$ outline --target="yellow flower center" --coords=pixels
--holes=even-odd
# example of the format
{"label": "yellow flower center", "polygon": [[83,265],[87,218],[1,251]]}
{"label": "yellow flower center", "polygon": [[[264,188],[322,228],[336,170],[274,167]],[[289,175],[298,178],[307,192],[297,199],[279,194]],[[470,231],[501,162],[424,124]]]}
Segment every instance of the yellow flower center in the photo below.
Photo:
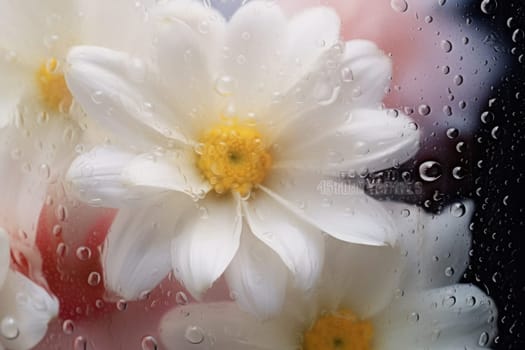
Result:
{"label": "yellow flower center", "polygon": [[266,147],[258,130],[252,125],[241,123],[235,119],[229,118],[217,126],[204,133],[196,150],[198,157],[197,164],[203,175],[213,187],[217,193],[221,194],[231,190],[245,196],[249,195],[253,188],[264,180],[272,164],[272,158]]}
{"label": "yellow flower center", "polygon": [[311,328],[305,332],[303,340],[303,350],[372,350],[372,345],[373,327],[370,321],[365,321],[361,320],[349,310],[343,309],[335,313],[326,315],[319,318]]}
{"label": "yellow flower center", "polygon": [[63,74],[60,72],[58,62],[55,58],[50,58],[40,66],[36,74],[37,84],[39,88],[42,101],[46,107],[53,111],[66,111],[70,108],[73,98],[68,88]]}

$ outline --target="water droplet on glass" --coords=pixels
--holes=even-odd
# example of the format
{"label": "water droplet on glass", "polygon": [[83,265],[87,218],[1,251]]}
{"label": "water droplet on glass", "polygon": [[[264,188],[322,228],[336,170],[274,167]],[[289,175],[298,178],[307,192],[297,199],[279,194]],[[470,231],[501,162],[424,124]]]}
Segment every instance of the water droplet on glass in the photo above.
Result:
{"label": "water droplet on glass", "polygon": [[227,75],[223,75],[218,78],[215,83],[215,89],[220,95],[224,96],[228,96],[232,94],[233,92],[235,80],[232,77]]}
{"label": "water droplet on glass", "polygon": [[87,350],[87,341],[84,337],[80,336],[77,336],[74,342],[74,350]]}
{"label": "water droplet on glass", "polygon": [[444,300],[443,302],[445,306],[450,307],[454,306],[456,303],[456,297],[454,296],[450,296],[445,299]]}
{"label": "water droplet on glass", "polygon": [[447,52],[447,53],[452,51],[453,46],[451,42],[448,40],[442,40],[440,44],[440,45],[443,50],[443,51]]}
{"label": "water droplet on glass", "polygon": [[177,304],[180,305],[184,305],[188,304],[188,299],[187,295],[184,292],[180,291],[176,293],[175,298]]}
{"label": "water droplet on glass", "polygon": [[418,322],[420,317],[418,313],[414,312],[413,312],[408,315],[408,321],[412,323],[416,323]]}
{"label": "water droplet on glass", "polygon": [[78,247],[76,251],[76,255],[79,260],[85,261],[90,259],[92,253],[90,248],[85,246],[80,246],[82,247]]}
{"label": "water droplet on glass", "polygon": [[455,271],[453,267],[449,266],[450,267],[446,267],[444,272],[446,277],[452,277],[454,275]]}
{"label": "water droplet on glass", "polygon": [[481,346],[486,346],[489,342],[489,334],[486,332],[482,332],[477,343]]}
{"label": "water droplet on glass", "polygon": [[99,285],[101,281],[101,276],[99,272],[93,271],[88,276],[88,284],[91,286],[95,286]]}
{"label": "water droplet on glass", "polygon": [[455,76],[454,76],[453,80],[454,84],[458,86],[462,85],[462,84],[464,80],[462,75],[457,75]]}
{"label": "water droplet on glass", "polygon": [[403,13],[407,11],[408,9],[408,4],[406,0],[391,0],[390,4],[392,9],[393,9],[398,12]]}
{"label": "water droplet on glass", "polygon": [[68,319],[69,320],[65,320],[62,324],[62,329],[64,333],[65,334],[69,335],[73,333],[74,331],[74,323],[73,321]]}
{"label": "water droplet on glass", "polygon": [[459,166],[457,166],[453,168],[452,173],[453,177],[458,180],[461,180],[466,176],[466,172],[463,167]]}
{"label": "water droplet on glass", "polygon": [[427,161],[422,163],[419,167],[419,172],[421,179],[428,182],[432,182],[438,179],[442,176],[442,171],[441,164],[435,161]]}
{"label": "water droplet on glass", "polygon": [[418,107],[418,113],[422,116],[426,116],[430,114],[431,113],[431,109],[430,106],[426,105],[427,104],[423,104]]}
{"label": "water droplet on glass", "polygon": [[353,72],[352,71],[349,67],[346,67],[341,70],[341,77],[343,82],[350,82],[354,80]]}
{"label": "water droplet on glass", "polygon": [[120,311],[125,311],[127,308],[127,302],[124,300],[118,300],[116,304],[116,308]]}
{"label": "water droplet on glass", "polygon": [[8,316],[3,318],[0,324],[0,332],[5,339],[11,340],[16,339],[19,335],[19,329],[16,320],[13,318]]}
{"label": "water droplet on glass", "polygon": [[199,344],[203,342],[204,340],[204,333],[202,329],[196,326],[188,326],[185,331],[185,338],[189,343],[194,344]]}
{"label": "water droplet on glass", "polygon": [[469,306],[475,306],[476,302],[476,298],[473,296],[468,296],[466,299],[466,304]]}
{"label": "water droplet on glass", "polygon": [[449,139],[453,139],[459,136],[459,130],[455,128],[449,128],[448,130],[447,128],[446,134]]}
{"label": "water droplet on glass", "polygon": [[156,339],[152,336],[146,336],[142,338],[141,345],[141,349],[144,350],[156,350],[158,349],[158,345]]}
{"label": "water droplet on glass", "polygon": [[483,13],[488,14],[492,14],[496,11],[498,4],[496,0],[483,0],[480,6]]}
{"label": "water droplet on glass", "polygon": [[481,121],[485,124],[486,124],[490,123],[494,121],[495,117],[493,113],[489,111],[486,111],[481,114]]}

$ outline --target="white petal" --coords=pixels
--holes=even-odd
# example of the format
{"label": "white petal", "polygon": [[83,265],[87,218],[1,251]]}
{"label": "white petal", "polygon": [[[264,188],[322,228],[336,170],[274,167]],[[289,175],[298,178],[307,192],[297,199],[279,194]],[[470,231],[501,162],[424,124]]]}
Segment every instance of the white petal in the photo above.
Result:
{"label": "white petal", "polygon": [[264,320],[277,315],[281,310],[284,301],[287,283],[288,271],[286,267],[278,256],[267,246],[254,237],[250,231],[248,225],[243,225],[243,230],[240,248],[225,273],[229,288],[231,293],[240,307],[260,319]]}
{"label": "white petal", "polygon": [[10,249],[8,233],[4,229],[0,227],[0,290],[3,285],[8,272],[10,261]]}
{"label": "white petal", "polygon": [[0,177],[2,181],[2,187],[3,197],[0,201],[0,222],[8,231],[13,232],[23,231],[27,237],[27,243],[32,244],[36,237],[36,229],[41,210],[47,195],[48,187],[58,181],[64,174],[72,156],[71,151],[79,141],[78,136],[79,128],[72,122],[67,121],[55,114],[46,121],[39,120],[39,111],[29,96],[24,96],[21,112],[22,116],[16,122],[0,130]]}
{"label": "white petal", "polygon": [[393,223],[385,209],[373,199],[366,196],[361,190],[347,184],[306,171],[285,169],[273,169],[270,178],[265,181],[265,186],[259,186],[268,194],[303,219],[334,237],[347,242],[371,245],[381,245],[394,243],[396,238]]}
{"label": "white petal", "polygon": [[0,81],[0,128],[3,128],[12,123],[16,117],[17,106],[19,103],[27,87],[26,84],[20,83],[34,78],[24,71],[17,62],[8,62],[7,57],[9,57],[9,51],[3,49],[0,44],[0,56],[6,58],[0,67],[0,75],[2,78]]}
{"label": "white petal", "polygon": [[346,47],[339,43],[334,44],[322,53],[311,67],[309,72],[286,91],[280,93],[284,94],[271,107],[265,118],[270,118],[277,127],[279,143],[300,140],[304,139],[304,135],[314,135],[317,130],[331,130],[338,126],[347,119],[350,111],[359,108],[378,108],[390,80],[391,68],[390,60],[373,43],[362,40],[346,42]]}
{"label": "white petal", "polygon": [[191,304],[176,308],[167,313],[161,321],[160,336],[164,346],[171,350],[206,350],[217,349],[240,350],[285,350],[296,349],[298,345],[297,332],[293,324],[283,318],[264,323],[259,321],[254,317],[239,310],[235,303],[227,302],[204,304]]}
{"label": "white petal", "polygon": [[58,314],[58,300],[49,294],[42,288],[18,272],[9,271],[3,287],[0,290],[0,320],[10,317],[15,321],[18,334],[11,341],[4,336],[0,337],[0,342],[10,350],[26,350],[31,348],[37,344],[46,334],[48,322]]}
{"label": "white petal", "polygon": [[67,178],[70,182],[77,197],[83,201],[92,205],[110,207],[121,207],[125,200],[127,206],[132,202],[138,203],[143,197],[139,191],[132,188],[131,184],[123,178],[122,173],[124,169],[136,156],[134,153],[122,150],[115,147],[105,146],[107,147],[96,147],[90,151],[79,156],[73,161],[67,174]]}
{"label": "white petal", "polygon": [[176,141],[187,143],[188,139],[184,132],[184,128],[175,117],[173,112],[163,100],[155,80],[159,75],[146,63],[125,53],[104,48],[84,46],[78,46],[70,50],[67,59],[69,66],[66,72],[66,81],[75,98],[89,115],[94,118],[122,139],[129,146],[144,150],[149,150],[155,146],[168,144]]}
{"label": "white petal", "polygon": [[483,340],[487,339],[487,344],[493,340],[496,334],[497,312],[493,301],[476,287],[469,285],[455,285],[448,287],[430,290],[416,294],[406,294],[397,300],[387,309],[375,318],[377,348],[383,350],[414,349],[428,348],[441,350],[450,349],[477,349],[486,348],[483,344]]}
{"label": "white petal", "polygon": [[292,84],[300,78],[306,75],[324,52],[329,49],[339,41],[341,21],[338,15],[333,9],[325,7],[313,7],[304,10],[293,17],[289,21],[287,31],[287,39],[284,49],[283,56],[287,57],[286,68],[284,72]]}
{"label": "white petal", "polygon": [[392,64],[390,59],[372,42],[365,40],[351,40],[346,43],[341,73],[344,76],[340,99],[347,103],[351,104],[352,108],[373,107],[377,107],[381,102],[389,85],[392,75]]}
{"label": "white petal", "polygon": [[102,255],[105,283],[107,288],[125,299],[132,300],[138,299],[142,293],[147,292],[154,288],[171,270],[170,249],[170,242],[176,234],[176,218],[179,212],[186,206],[193,203],[189,200],[172,195],[159,198],[155,201],[146,201],[142,210],[135,208],[126,208],[119,211],[109,231]]}
{"label": "white petal", "polygon": [[161,74],[160,79],[165,93],[178,117],[184,119],[187,127],[191,129],[193,133],[199,133],[199,129],[203,127],[202,123],[212,118],[216,120],[220,117],[213,108],[216,95],[214,87],[216,76],[216,66],[218,59],[219,51],[222,47],[225,28],[225,21],[219,13],[194,1],[178,1],[164,4],[154,9],[152,15],[157,25],[156,34],[158,41],[156,46],[158,63]]}
{"label": "white petal", "polygon": [[362,318],[367,318],[383,309],[390,303],[395,291],[399,288],[401,268],[401,251],[396,247],[377,247],[352,244],[341,242],[329,237],[327,241],[325,265],[319,283],[320,309],[335,309],[343,307],[350,309]]}
{"label": "white petal", "polygon": [[239,204],[236,200],[226,197],[217,198],[212,192],[206,199],[199,202],[200,208],[191,207],[181,212],[176,228],[178,236],[171,243],[172,264],[175,275],[184,285],[193,296],[198,299],[222,274],[230,263],[238,250],[242,225],[242,221]]}
{"label": "white petal", "polygon": [[227,49],[227,55],[223,63],[224,72],[219,72],[233,81],[228,92],[232,99],[237,117],[247,117],[250,113],[258,113],[269,104],[275,91],[274,87],[268,84],[272,77],[278,74],[279,51],[285,38],[287,20],[279,7],[273,3],[258,1],[252,1],[241,7],[233,16],[228,24],[225,45]]}
{"label": "white petal", "polygon": [[[144,8],[146,2],[152,2],[149,0],[145,1],[141,1],[142,7],[135,2],[131,2],[127,0],[113,0],[110,2],[104,2],[104,11],[99,10],[101,5],[99,1],[87,0],[76,0],[76,10],[83,15],[78,17],[80,37],[82,45],[93,45],[134,52],[143,49],[148,45],[140,45],[147,42],[149,33],[148,27],[144,25],[146,12]],[[115,30],[115,17],[119,18],[119,30]]]}
{"label": "white petal", "polygon": [[46,58],[51,57],[63,58],[76,32],[76,21],[75,2],[71,1],[57,0],[42,1],[36,0],[28,0],[24,1],[0,1],[0,21],[2,25],[2,31],[0,35],[0,47],[4,47],[16,53],[18,60],[26,64],[43,64]]}
{"label": "white petal", "polygon": [[471,243],[471,233],[469,229],[470,221],[474,212],[474,206],[472,201],[463,201],[447,207],[438,215],[427,213],[421,208],[404,204],[384,203],[391,211],[400,235],[400,244],[406,253],[404,279],[405,289],[437,288],[457,283],[461,278],[468,264],[468,253]]}
{"label": "white petal", "polygon": [[127,182],[137,186],[151,187],[161,189],[166,189],[183,192],[192,196],[201,197],[209,191],[210,187],[209,183],[204,179],[198,170],[195,161],[195,156],[182,151],[170,151],[159,154],[141,154],[130,161],[124,168],[122,175]]}
{"label": "white petal", "polygon": [[243,202],[244,211],[248,223],[254,235],[276,252],[289,269],[294,277],[299,288],[306,290],[310,289],[318,278],[323,264],[324,254],[324,240],[320,229],[302,219],[262,191],[253,195],[249,202]]}
{"label": "white petal", "polygon": [[357,109],[346,115],[336,115],[320,116],[303,121],[307,124],[288,134],[283,134],[281,139],[277,141],[283,149],[282,164],[277,166],[285,166],[290,165],[316,169],[331,174],[338,174],[342,171],[352,172],[375,171],[395,166],[411,158],[417,151],[419,147],[419,132],[410,118],[396,111],[364,109]]}

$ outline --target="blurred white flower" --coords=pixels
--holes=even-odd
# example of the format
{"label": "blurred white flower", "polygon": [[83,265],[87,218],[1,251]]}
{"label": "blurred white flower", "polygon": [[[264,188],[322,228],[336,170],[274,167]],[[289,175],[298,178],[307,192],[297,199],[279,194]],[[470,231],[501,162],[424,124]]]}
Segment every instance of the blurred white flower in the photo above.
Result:
{"label": "blurred white flower", "polygon": [[197,299],[225,272],[229,284],[242,306],[264,317],[280,310],[288,273],[292,274],[297,285],[304,290],[311,288],[323,264],[324,241],[322,231],[343,241],[375,245],[393,243],[391,224],[384,210],[357,190],[352,195],[328,197],[319,193],[318,186],[325,176],[336,176],[345,171],[364,172],[388,168],[408,159],[418,150],[419,134],[407,117],[398,112],[379,109],[391,72],[390,60],[372,43],[365,41],[340,42],[340,21],[335,12],[326,8],[311,8],[288,20],[276,4],[254,1],[240,8],[228,23],[218,12],[191,1],[167,2],[152,10],[150,16],[156,25],[154,61],[144,62],[124,52],[89,46],[76,47],[69,53],[66,79],[76,99],[88,113],[109,129],[128,147],[100,146],[78,157],[71,166],[68,177],[80,198],[95,205],[121,208],[109,232],[103,259],[106,287],[126,298],[134,299],[155,286],[173,268],[175,275]]}
{"label": "blurred white flower", "polygon": [[286,300],[283,312],[273,320],[261,322],[251,315],[243,312],[232,302],[192,304],[173,309],[164,317],[160,329],[162,340],[167,349],[258,349],[291,350],[300,348],[306,350],[357,349],[361,350],[476,349],[486,348],[495,337],[497,312],[493,301],[475,286],[457,283],[467,265],[470,236],[468,227],[474,207],[469,201],[461,210],[463,217],[456,209],[448,208],[439,216],[430,215],[417,208],[399,204],[391,205],[401,236],[399,247],[375,247],[346,244],[332,240],[327,245],[327,258],[318,288],[310,297],[291,292]]}
{"label": "blurred white flower", "polygon": [[58,314],[58,301],[45,290],[17,271],[10,269],[10,247],[8,235],[4,229],[0,228],[0,349],[19,350],[27,350],[36,345],[45,336],[48,322]]}
{"label": "blurred white flower", "polygon": [[[87,141],[84,132],[89,121],[75,104],[65,81],[63,73],[66,54],[73,44],[91,44],[104,45],[120,49],[132,47],[133,41],[137,39],[136,27],[145,31],[141,23],[144,12],[136,8],[135,4],[126,0],[107,1],[77,0],[1,0],[0,5],[0,85],[0,175],[2,181],[3,195],[0,204],[0,223],[11,232],[17,232],[30,245],[34,244],[39,216],[49,186],[56,183],[69,165],[78,147]],[[118,16],[122,31],[114,31],[114,20]]]}

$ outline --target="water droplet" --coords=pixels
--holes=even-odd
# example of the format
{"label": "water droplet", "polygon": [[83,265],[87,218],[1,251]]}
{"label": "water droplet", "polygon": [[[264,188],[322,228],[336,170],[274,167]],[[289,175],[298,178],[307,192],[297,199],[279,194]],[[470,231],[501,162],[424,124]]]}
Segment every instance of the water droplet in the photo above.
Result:
{"label": "water droplet", "polygon": [[486,346],[489,342],[489,338],[490,338],[488,333],[486,332],[482,332],[477,343],[481,346]]}
{"label": "water droplet", "polygon": [[156,350],[158,349],[158,345],[156,339],[152,336],[146,336],[142,338],[141,345],[142,350]]}
{"label": "water droplet", "polygon": [[466,176],[466,172],[463,167],[459,166],[457,166],[453,168],[452,173],[453,177],[458,180],[462,180]]}
{"label": "water droplet", "polygon": [[117,301],[116,306],[119,311],[125,311],[127,308],[127,303],[126,301],[121,299],[122,300]]}
{"label": "water droplet", "polygon": [[521,29],[517,28],[512,34],[512,41],[516,43],[522,42],[525,36],[525,32]]}
{"label": "water droplet", "polygon": [[14,318],[8,316],[3,318],[0,324],[0,332],[5,339],[11,340],[16,339],[19,335],[20,334],[17,322]]}
{"label": "water droplet", "polygon": [[413,312],[408,315],[408,321],[412,323],[417,323],[419,321],[420,315],[418,313],[414,312]]}
{"label": "water droplet", "polygon": [[56,209],[55,210],[55,217],[60,221],[65,221],[67,217],[67,212],[66,208],[62,205],[58,205]]}
{"label": "water droplet", "polygon": [[354,80],[353,72],[352,71],[349,67],[346,67],[341,70],[341,77],[343,82],[350,82]]}
{"label": "water droplet", "polygon": [[204,340],[204,333],[202,329],[196,326],[188,326],[186,329],[185,334],[185,338],[189,343],[194,344],[199,344],[203,342]]}
{"label": "water droplet", "polygon": [[408,9],[408,4],[406,0],[391,0],[390,4],[392,9],[393,9],[398,12],[403,13],[407,11]]}
{"label": "water droplet", "polygon": [[442,40],[440,44],[440,45],[443,50],[443,51],[447,52],[447,53],[452,51],[453,46],[451,42],[448,40]]}
{"label": "water droplet", "polygon": [[486,111],[481,114],[481,121],[485,124],[486,124],[490,123],[494,121],[495,117],[493,113],[489,111]]}
{"label": "water droplet", "polygon": [[452,277],[454,275],[455,271],[453,267],[449,266],[450,267],[446,267],[444,272],[446,277]]}
{"label": "water droplet", "polygon": [[422,116],[426,116],[430,114],[431,113],[431,109],[430,106],[426,105],[427,104],[423,104],[418,107],[418,113]]}
{"label": "water droplet", "polygon": [[458,86],[462,85],[462,84],[464,80],[462,75],[457,75],[455,76],[454,76],[453,80],[454,84]]}
{"label": "water droplet", "polygon": [[466,299],[466,304],[469,306],[475,306],[476,302],[476,298],[473,296],[468,296]]}
{"label": "water droplet", "polygon": [[454,296],[450,296],[443,300],[443,304],[448,307],[453,307],[456,303],[456,297]]}
{"label": "water droplet", "polygon": [[448,130],[447,128],[446,134],[449,139],[453,139],[459,136],[459,130],[455,128],[449,128]]}
{"label": "water droplet", "polygon": [[74,331],[74,323],[73,321],[68,319],[69,320],[65,320],[62,324],[62,329],[65,334],[69,335],[73,333]]}
{"label": "water droplet", "polygon": [[500,138],[501,134],[502,134],[501,129],[499,126],[495,126],[491,131],[491,134],[492,138],[496,139]]}
{"label": "water droplet", "polygon": [[85,246],[80,246],[82,247],[78,247],[76,251],[76,255],[79,260],[85,261],[90,259],[92,254],[91,250],[90,248]]}
{"label": "water droplet", "polygon": [[98,91],[94,91],[91,95],[91,98],[94,103],[98,105],[102,104],[103,102],[103,95],[104,95],[103,91],[97,90]]}
{"label": "water droplet", "polygon": [[234,89],[235,81],[232,77],[227,75],[223,75],[218,78],[215,83],[215,89],[220,95],[224,96],[228,96],[232,94]]}
{"label": "water droplet", "polygon": [[496,0],[483,0],[480,6],[483,13],[488,14],[492,14],[496,11],[498,4]]}
{"label": "water droplet", "polygon": [[87,341],[84,337],[80,336],[77,336],[74,342],[74,350],[87,350]]}
{"label": "water droplet", "polygon": [[442,176],[442,171],[441,164],[435,161],[427,161],[422,163],[419,167],[419,172],[421,179],[428,182],[432,182],[438,179]]}
{"label": "water droplet", "polygon": [[180,291],[176,293],[175,298],[177,304],[180,305],[185,305],[189,303],[188,298],[186,294],[184,292]]}
{"label": "water droplet", "polygon": [[95,286],[99,285],[101,281],[101,277],[100,273],[94,271],[90,273],[88,277],[88,284],[91,286]]}

